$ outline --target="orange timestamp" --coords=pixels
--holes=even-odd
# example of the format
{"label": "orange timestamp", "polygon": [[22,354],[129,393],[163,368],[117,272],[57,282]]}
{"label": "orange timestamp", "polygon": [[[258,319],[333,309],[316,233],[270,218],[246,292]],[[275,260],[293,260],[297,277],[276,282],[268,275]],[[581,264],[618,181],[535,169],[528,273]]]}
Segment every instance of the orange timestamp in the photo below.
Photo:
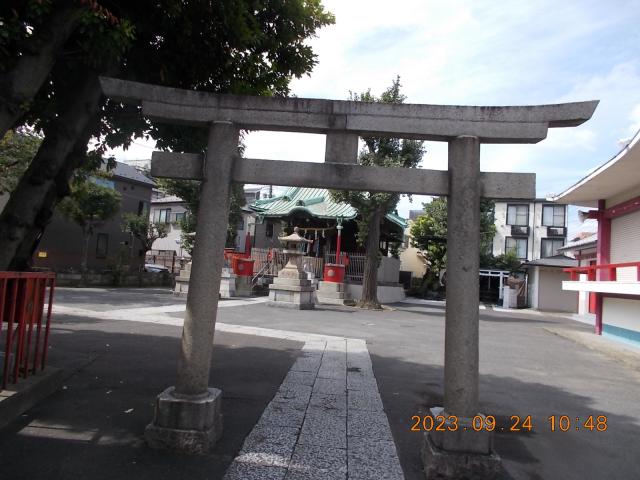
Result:
{"label": "orange timestamp", "polygon": [[[534,427],[531,415],[524,416],[512,415],[509,422],[499,426],[494,415],[477,415],[470,419],[465,419],[462,423],[458,416],[452,415],[421,416],[415,415],[411,417],[412,422],[411,431],[433,431],[440,432],[464,430],[480,432],[480,431],[517,432],[531,432]],[[602,432],[608,430],[607,419],[605,415],[581,417],[571,417],[567,415],[552,415],[546,418],[547,424],[552,432],[560,431],[561,432],[585,430]]]}

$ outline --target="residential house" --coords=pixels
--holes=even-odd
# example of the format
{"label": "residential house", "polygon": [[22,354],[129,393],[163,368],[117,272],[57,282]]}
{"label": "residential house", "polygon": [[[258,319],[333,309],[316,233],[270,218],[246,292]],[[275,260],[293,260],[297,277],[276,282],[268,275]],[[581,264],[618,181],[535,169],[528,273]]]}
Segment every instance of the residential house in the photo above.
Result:
{"label": "residential house", "polygon": [[588,214],[589,218],[597,218],[598,224],[595,264],[574,269],[563,285],[564,290],[594,293],[595,333],[608,335],[640,345],[640,131],[618,154],[554,198],[556,202],[598,209]]}
{"label": "residential house", "polygon": [[494,213],[496,232],[493,241],[493,255],[497,256],[511,250],[524,262],[558,255],[558,249],[566,244],[567,232],[567,205],[554,204],[544,199],[526,200],[513,199],[505,201],[496,201]]}
{"label": "residential house", "polygon": [[187,205],[182,199],[176,196],[166,194],[160,190],[154,190],[151,202],[150,219],[154,224],[165,224],[167,231],[167,237],[156,239],[153,244],[152,249],[148,254],[148,263],[163,264],[168,267],[171,265],[180,265],[180,263],[190,258],[189,253],[182,247],[181,240],[182,236],[181,221],[185,218],[188,213]]}
{"label": "residential house", "polygon": [[273,197],[273,187],[269,186],[259,185],[244,185],[244,193],[246,205],[250,205],[257,200],[269,198]]}
{"label": "residential house", "polygon": [[556,255],[525,262],[523,268],[528,272],[528,306],[536,310],[557,312],[578,313],[578,296],[575,292],[562,290],[562,282],[567,278],[564,269],[578,266],[578,260],[562,254]]}
{"label": "residential house", "polygon": [[[123,215],[127,213],[141,214],[149,211],[152,191],[155,183],[135,168],[124,163],[116,162],[115,168],[110,171],[111,176],[105,179],[101,178],[95,181],[119,192],[122,198],[120,211],[111,219],[100,223],[94,229],[90,242],[88,254],[88,268],[93,271],[100,272],[111,268],[118,263],[129,265],[130,271],[137,271],[145,263],[141,243],[123,230]],[[80,271],[83,240],[81,227],[56,212],[46,229],[35,253],[33,261],[34,267],[48,268],[58,271]]]}
{"label": "residential house", "polygon": [[[182,246],[182,236],[181,221],[189,214],[186,202],[177,196],[169,195],[157,189],[153,193],[151,203],[150,218],[152,222],[166,224],[168,230],[167,237],[158,239],[154,242],[152,250],[148,255],[148,262],[164,264],[168,266],[174,263],[179,266],[189,259],[190,255]],[[244,251],[245,247],[246,235],[255,223],[254,214],[251,210],[243,207],[243,219],[237,224],[236,250]],[[256,186],[245,187],[245,199],[252,202],[266,195],[265,187]]]}

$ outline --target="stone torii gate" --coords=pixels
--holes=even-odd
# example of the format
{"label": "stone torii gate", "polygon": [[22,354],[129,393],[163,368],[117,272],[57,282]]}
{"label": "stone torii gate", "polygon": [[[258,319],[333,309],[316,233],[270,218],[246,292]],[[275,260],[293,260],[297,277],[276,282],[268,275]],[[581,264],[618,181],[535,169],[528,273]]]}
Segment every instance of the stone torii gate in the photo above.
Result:
{"label": "stone torii gate", "polygon": [[[224,95],[176,89],[106,78],[100,79],[105,95],[113,99],[142,105],[142,114],[159,121],[194,125],[210,129],[206,155],[162,152],[153,152],[151,174],[157,177],[202,180],[202,189],[190,287],[188,293],[177,382],[157,397],[154,421],[147,427],[146,436],[150,445],[192,452],[208,451],[222,434],[220,407],[221,391],[208,385],[229,204],[230,182],[269,184],[448,196],[447,292],[444,381],[444,415],[457,417],[459,425],[468,425],[479,412],[479,312],[478,308],[480,228],[480,198],[535,198],[535,174],[480,172],[480,143],[536,143],[546,137],[548,128],[577,126],[591,118],[598,101],[535,106],[488,107],[366,103],[362,102]],[[448,142],[449,171],[357,166],[358,136],[382,136]],[[495,463],[489,432],[459,431],[427,436],[423,450],[427,476],[438,472],[456,476],[464,473],[463,467],[490,470]],[[325,164],[240,158],[238,152],[239,129],[326,133]]]}

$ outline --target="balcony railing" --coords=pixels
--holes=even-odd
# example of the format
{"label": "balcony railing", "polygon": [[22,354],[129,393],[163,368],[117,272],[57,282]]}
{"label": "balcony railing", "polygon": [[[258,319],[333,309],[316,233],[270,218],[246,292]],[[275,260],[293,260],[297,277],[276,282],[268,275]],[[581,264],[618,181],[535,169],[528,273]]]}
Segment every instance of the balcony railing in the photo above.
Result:
{"label": "balcony railing", "polygon": [[511,236],[529,236],[529,226],[528,226],[511,225]]}
{"label": "balcony railing", "polygon": [[617,268],[636,268],[636,281],[640,282],[640,262],[627,262],[625,263],[594,265],[568,268],[562,270],[570,274],[570,281],[578,281],[580,274],[587,274],[587,281],[597,281],[597,276],[596,272],[599,270],[603,270],[605,274],[598,281],[617,281]]}
{"label": "balcony railing", "polygon": [[566,235],[566,227],[556,227],[550,226],[548,227],[547,228],[547,237],[565,237]]}

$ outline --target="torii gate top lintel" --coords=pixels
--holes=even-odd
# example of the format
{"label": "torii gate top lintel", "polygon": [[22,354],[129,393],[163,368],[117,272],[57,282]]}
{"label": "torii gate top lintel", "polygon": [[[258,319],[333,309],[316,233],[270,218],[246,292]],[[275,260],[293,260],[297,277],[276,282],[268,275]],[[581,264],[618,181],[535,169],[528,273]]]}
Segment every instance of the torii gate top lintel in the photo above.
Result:
{"label": "torii gate top lintel", "polygon": [[141,104],[144,115],[160,120],[198,125],[207,125],[214,121],[230,121],[245,129],[288,131],[317,133],[340,132],[361,135],[374,135],[437,141],[448,141],[460,135],[477,136],[481,143],[536,143],[546,137],[548,128],[577,126],[590,119],[599,101],[593,101],[531,106],[464,106],[405,104],[388,104],[353,101],[232,95],[171,88],[104,77],[100,81],[105,95],[124,102]]}

